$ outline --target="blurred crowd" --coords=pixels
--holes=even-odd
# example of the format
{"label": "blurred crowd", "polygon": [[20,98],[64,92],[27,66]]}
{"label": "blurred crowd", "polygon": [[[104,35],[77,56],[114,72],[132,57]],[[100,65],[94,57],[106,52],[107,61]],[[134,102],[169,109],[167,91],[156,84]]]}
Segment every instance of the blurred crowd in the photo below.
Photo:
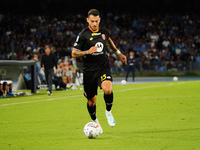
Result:
{"label": "blurred crowd", "polygon": [[[112,39],[121,52],[128,56],[129,52],[133,51],[137,62],[147,63],[152,62],[161,62],[165,61],[172,62],[179,61],[183,62],[196,61],[200,61],[200,16],[196,15],[136,15],[129,13],[118,14],[117,12],[109,12],[111,13],[102,14],[101,26],[108,28],[110,31]],[[78,34],[83,28],[87,27],[86,16],[81,14],[61,16],[50,16],[46,15],[42,16],[24,15],[18,15],[6,13],[7,14],[0,14],[0,60],[10,59],[19,60],[30,60],[34,55],[38,55],[38,60],[40,61],[41,56],[44,52],[44,45],[49,44],[53,53],[58,57],[56,58],[65,64],[70,64],[77,63],[71,59],[71,54],[74,42]],[[111,68],[118,68],[119,71],[123,71],[123,64],[117,59],[117,55],[110,50],[109,53]],[[81,61],[80,59],[76,61]]]}
{"label": "blurred crowd", "polygon": [[3,97],[16,96],[12,93],[13,83],[3,82],[4,83],[0,83],[0,98]]}

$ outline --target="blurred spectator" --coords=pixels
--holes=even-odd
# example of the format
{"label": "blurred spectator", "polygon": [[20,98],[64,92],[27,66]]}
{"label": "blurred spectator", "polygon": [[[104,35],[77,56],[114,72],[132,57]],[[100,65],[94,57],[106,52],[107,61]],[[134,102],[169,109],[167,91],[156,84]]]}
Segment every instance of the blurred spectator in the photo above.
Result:
{"label": "blurred spectator", "polygon": [[[116,45],[127,56],[130,50],[134,51],[136,60],[141,62],[146,65],[150,62],[171,61],[200,61],[199,57],[200,55],[200,32],[199,28],[200,24],[200,16],[196,14],[186,15],[176,15],[178,14],[170,15],[167,14],[163,15],[136,15],[126,12],[120,14],[116,12],[109,12],[103,15],[104,18],[101,23],[101,26],[105,26],[110,30],[111,36]],[[9,59],[26,60],[31,58],[35,53],[38,54],[39,60],[44,52],[44,45],[51,43],[50,47],[59,61],[69,62],[72,48],[77,35],[81,29],[87,26],[87,22],[83,20],[87,17],[81,14],[77,15],[68,15],[64,16],[54,15],[50,16],[18,15],[6,13],[1,15],[0,26],[1,24],[0,33],[0,60]],[[109,57],[112,71],[117,66],[113,63],[117,60],[115,53],[111,53]]]}
{"label": "blurred spectator", "polygon": [[0,96],[6,97],[15,96],[12,92],[12,83],[8,85],[7,82],[3,82],[2,88],[0,92]]}
{"label": "blurred spectator", "polygon": [[122,72],[124,71],[122,67],[123,65],[122,61],[118,58],[114,61],[115,69],[116,74],[117,73]]}
{"label": "blurred spectator", "polygon": [[67,62],[66,62],[62,65],[64,65],[63,68],[63,75],[62,79],[63,77],[63,81],[65,84],[69,83],[73,83],[73,74],[77,73],[74,71],[76,70],[74,70],[72,65],[68,65],[70,64]]}
{"label": "blurred spectator", "polygon": [[62,80],[66,85],[68,82],[69,74],[68,61],[67,63],[63,63],[62,76]]}
{"label": "blurred spectator", "polygon": [[36,54],[34,54],[32,59],[36,61],[36,71],[42,83],[44,83],[45,82],[44,75],[40,72],[41,68],[40,62],[38,60],[38,55]]}
{"label": "blurred spectator", "polygon": [[7,92],[7,97],[14,96],[16,96],[12,93],[12,89],[10,89],[14,86],[12,84],[8,84],[6,88]]}
{"label": "blurred spectator", "polygon": [[0,97],[4,96],[3,95],[3,86],[0,82]]}
{"label": "blurred spectator", "polygon": [[2,90],[3,94],[3,97],[6,97],[8,92],[7,91],[7,82],[3,82]]}
{"label": "blurred spectator", "polygon": [[12,93],[13,85],[13,83],[9,83],[8,88],[9,86],[9,92]]}
{"label": "blurred spectator", "polygon": [[57,69],[54,67],[54,78],[53,82],[56,86],[57,89],[66,89],[70,87],[71,86],[67,84],[73,83],[73,77],[76,72],[76,70],[75,72],[72,65],[68,65],[70,64],[68,62],[64,62],[63,64],[62,60],[59,64],[58,62]]}
{"label": "blurred spectator", "polygon": [[128,77],[130,72],[132,72],[132,81],[134,81],[135,75],[135,63],[134,52],[131,51],[129,54],[129,57],[127,59],[127,68],[126,79],[124,80],[128,81]]}
{"label": "blurred spectator", "polygon": [[57,64],[57,70],[54,66],[54,77],[53,82],[55,85],[56,89],[66,89],[66,83],[64,83],[62,78],[63,74],[63,69],[64,65],[63,62],[61,62]]}

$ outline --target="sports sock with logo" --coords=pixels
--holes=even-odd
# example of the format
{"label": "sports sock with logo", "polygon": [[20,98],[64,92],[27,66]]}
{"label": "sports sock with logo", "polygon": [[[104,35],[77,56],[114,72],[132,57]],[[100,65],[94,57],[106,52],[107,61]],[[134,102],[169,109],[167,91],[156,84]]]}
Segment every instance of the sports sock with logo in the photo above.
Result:
{"label": "sports sock with logo", "polygon": [[87,107],[89,114],[90,115],[92,120],[96,120],[96,104],[93,106],[89,106],[88,102],[87,104]]}
{"label": "sports sock with logo", "polygon": [[104,98],[106,105],[106,110],[109,111],[111,110],[113,102],[113,91],[110,95],[109,93],[108,95],[104,93]]}

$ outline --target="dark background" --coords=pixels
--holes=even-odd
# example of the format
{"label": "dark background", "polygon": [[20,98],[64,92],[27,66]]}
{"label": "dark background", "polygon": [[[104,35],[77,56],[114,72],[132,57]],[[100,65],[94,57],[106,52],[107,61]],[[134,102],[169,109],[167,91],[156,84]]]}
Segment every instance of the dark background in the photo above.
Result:
{"label": "dark background", "polygon": [[129,1],[121,0],[93,0],[95,1],[89,0],[91,1],[85,0],[4,0],[0,2],[0,12],[3,13],[8,12],[18,14],[28,14],[26,15],[35,14],[33,15],[42,14],[53,14],[51,15],[55,14],[64,15],[72,13],[87,13],[88,9],[94,8],[99,9],[101,13],[103,12],[105,13],[110,11],[125,12],[129,12],[137,14],[137,13],[144,14],[155,14],[160,13],[167,14],[165,13],[172,14],[176,13],[181,14],[185,14],[192,13],[199,14],[200,12],[200,1],[198,0],[182,1],[184,0],[136,0],[132,1],[128,0]]}

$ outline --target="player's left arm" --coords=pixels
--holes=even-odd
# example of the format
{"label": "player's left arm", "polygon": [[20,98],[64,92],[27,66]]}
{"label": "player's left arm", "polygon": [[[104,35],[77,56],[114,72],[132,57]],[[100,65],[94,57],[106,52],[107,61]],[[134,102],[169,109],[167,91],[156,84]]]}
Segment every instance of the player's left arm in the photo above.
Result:
{"label": "player's left arm", "polygon": [[107,46],[110,48],[117,54],[121,61],[127,65],[127,60],[126,56],[121,53],[117,48],[111,38],[109,38],[107,42]]}

